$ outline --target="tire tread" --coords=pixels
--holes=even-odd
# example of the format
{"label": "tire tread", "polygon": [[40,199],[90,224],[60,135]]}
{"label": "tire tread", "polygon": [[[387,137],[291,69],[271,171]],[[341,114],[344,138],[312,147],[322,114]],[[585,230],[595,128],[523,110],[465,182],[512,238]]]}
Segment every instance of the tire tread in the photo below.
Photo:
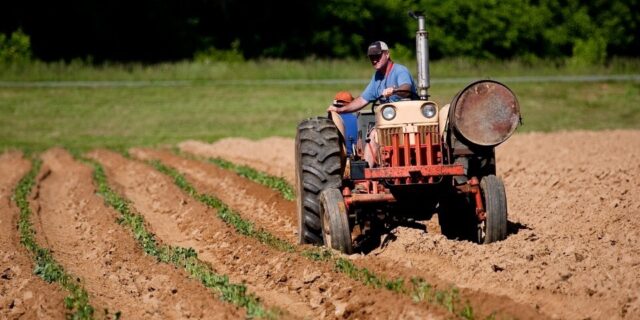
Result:
{"label": "tire tread", "polygon": [[324,117],[315,117],[304,120],[298,125],[296,139],[296,178],[298,197],[298,213],[299,223],[298,228],[300,244],[312,244],[323,245],[322,237],[319,194],[323,189],[340,187],[342,182],[341,177],[342,173],[340,139],[339,133],[332,120]]}

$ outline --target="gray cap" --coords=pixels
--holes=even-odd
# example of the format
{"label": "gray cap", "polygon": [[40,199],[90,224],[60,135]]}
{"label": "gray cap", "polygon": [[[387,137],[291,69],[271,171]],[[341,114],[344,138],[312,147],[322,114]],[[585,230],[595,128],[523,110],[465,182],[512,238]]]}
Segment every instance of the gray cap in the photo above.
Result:
{"label": "gray cap", "polygon": [[376,41],[371,44],[370,44],[368,48],[367,55],[376,55],[380,54],[384,51],[388,51],[389,49],[386,43],[382,41]]}

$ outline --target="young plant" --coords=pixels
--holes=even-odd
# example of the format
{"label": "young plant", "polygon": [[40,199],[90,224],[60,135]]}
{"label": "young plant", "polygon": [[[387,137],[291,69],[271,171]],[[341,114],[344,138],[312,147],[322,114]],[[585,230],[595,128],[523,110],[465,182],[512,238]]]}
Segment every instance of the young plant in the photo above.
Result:
{"label": "young plant", "polygon": [[[299,251],[300,255],[314,261],[329,261],[333,264],[336,271],[343,273],[351,278],[364,284],[376,288],[383,288],[393,292],[411,296],[415,302],[423,301],[443,307],[449,312],[469,320],[474,318],[472,306],[467,302],[460,308],[459,290],[455,287],[450,290],[434,290],[431,285],[418,278],[411,278],[411,287],[407,286],[402,278],[390,280],[376,274],[365,268],[359,268],[347,259],[334,256],[330,250],[319,248],[315,248]],[[156,159],[147,162],[161,172],[173,178],[175,184],[188,194],[210,207],[217,209],[219,217],[228,224],[232,226],[241,234],[255,238],[261,242],[281,251],[296,252],[296,248],[287,242],[278,238],[263,230],[255,230],[253,224],[245,220],[238,214],[232,211],[228,206],[218,199],[209,195],[199,193],[187,180],[182,174],[175,169],[165,165]],[[221,168],[231,168],[236,166],[229,162],[218,160],[209,161],[218,161]]]}
{"label": "young plant", "polygon": [[[219,294],[221,300],[229,302],[247,310],[247,315],[252,318],[274,317],[275,313],[265,310],[257,298],[248,292],[245,285],[231,283],[226,275],[220,275],[213,272],[209,264],[200,260],[193,248],[176,247],[158,244],[153,234],[146,229],[144,220],[141,215],[132,210],[129,202],[110,188],[103,168],[98,162],[87,159],[81,159],[94,167],[94,179],[98,187],[98,193],[104,197],[105,202],[119,212],[121,216],[119,221],[133,232],[135,238],[146,253],[157,258],[160,262],[172,264],[177,267],[185,269],[191,276],[199,280],[206,287]],[[186,180],[180,180],[175,182],[186,186]]]}
{"label": "young plant", "polygon": [[[36,158],[32,162],[32,168],[19,182],[14,192],[13,198],[20,211],[19,217],[18,228],[21,237],[20,241],[31,254],[35,264],[34,273],[49,283],[56,282],[62,286],[68,293],[64,300],[64,305],[71,312],[68,316],[73,319],[92,319],[94,314],[94,307],[89,304],[88,293],[77,278],[67,273],[64,269],[53,257],[48,249],[40,247],[35,238],[35,231],[30,221],[31,211],[28,198],[35,183],[35,178],[41,167],[41,160]],[[120,313],[116,313],[114,317],[118,318]]]}

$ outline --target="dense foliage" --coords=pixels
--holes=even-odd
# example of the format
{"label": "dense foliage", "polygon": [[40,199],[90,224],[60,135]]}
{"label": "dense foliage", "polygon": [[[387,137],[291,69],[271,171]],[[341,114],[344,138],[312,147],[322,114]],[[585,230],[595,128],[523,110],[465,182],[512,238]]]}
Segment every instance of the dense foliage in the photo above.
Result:
{"label": "dense foliage", "polygon": [[20,29],[8,36],[0,33],[0,63],[19,63],[27,61],[31,58],[31,54],[30,39],[28,35],[24,34]]}
{"label": "dense foliage", "polygon": [[398,51],[410,54],[413,46],[416,23],[406,15],[409,10],[419,10],[426,13],[431,42],[430,47],[433,58],[460,56],[480,58],[522,58],[527,59],[572,57],[574,63],[600,63],[613,56],[637,56],[640,51],[640,0],[463,0],[447,1],[425,0],[355,0],[263,1],[199,0],[126,1],[120,0],[103,2],[72,0],[49,2],[26,0],[6,3],[0,13],[0,33],[9,34],[20,29],[30,36],[34,55],[39,59],[52,60],[80,58],[98,61],[165,61],[197,58],[235,60],[269,57],[295,59],[308,57],[333,58],[360,57],[370,41],[383,39]]}

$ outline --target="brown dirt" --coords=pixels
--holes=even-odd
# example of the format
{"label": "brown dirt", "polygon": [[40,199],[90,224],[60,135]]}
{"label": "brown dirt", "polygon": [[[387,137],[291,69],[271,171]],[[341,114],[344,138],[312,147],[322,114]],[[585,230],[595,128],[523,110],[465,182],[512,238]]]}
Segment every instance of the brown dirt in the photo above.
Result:
{"label": "brown dirt", "polygon": [[0,209],[0,318],[5,319],[65,319],[65,311],[63,301],[65,294],[59,285],[48,283],[33,274],[34,265],[27,251],[20,243],[20,235],[17,229],[19,216],[19,210],[12,199],[13,192],[19,181],[30,169],[30,163],[17,152],[8,152],[0,156]]}
{"label": "brown dirt", "polygon": [[[502,177],[507,188],[510,236],[501,242],[483,246],[444,238],[439,231],[437,216],[426,222],[427,231],[400,226],[385,236],[385,245],[369,253],[347,256],[357,265],[389,278],[420,276],[440,290],[454,285],[460,289],[460,296],[473,306],[476,318],[483,318],[495,312],[497,318],[542,319],[640,319],[640,195],[640,131],[614,131],[517,134],[497,149],[498,175]],[[293,253],[281,252],[241,234],[217,217],[217,212],[181,191],[171,179],[139,160],[156,159],[179,170],[198,191],[213,195],[256,226],[292,243],[297,240],[295,203],[283,199],[278,193],[208,163],[174,155],[168,151],[136,148],[129,151],[136,161],[106,150],[94,150],[87,155],[104,165],[111,187],[130,201],[133,209],[144,217],[148,228],[162,244],[194,248],[202,260],[210,264],[215,272],[228,276],[232,283],[244,283],[267,307],[281,310],[283,318],[451,318],[441,307],[411,301],[409,297],[365,286],[336,271],[330,263],[312,261]],[[116,223],[117,215],[95,192],[90,167],[73,159],[65,150],[50,149],[41,156],[44,162],[31,203],[34,213],[33,221],[39,245],[53,249],[53,255],[68,271],[82,279],[94,306],[124,313],[125,318],[243,318],[245,311],[223,302],[185,273],[144,254],[129,231]],[[17,227],[18,210],[10,199],[13,188],[30,167],[18,152],[0,154],[0,201],[8,205],[0,205],[0,318],[64,318],[63,292],[58,285],[48,284],[32,274],[33,260],[19,242]],[[274,137],[256,141],[232,137],[212,144],[190,140],[179,144],[182,151],[201,156],[221,158],[294,181],[294,140]]]}
{"label": "brown dirt", "polygon": [[[364,256],[353,255],[355,261],[387,273],[395,271],[398,275],[417,274],[441,284],[451,283],[475,291],[469,294],[471,301],[485,299],[487,303],[510,314],[513,309],[510,305],[524,305],[549,317],[568,319],[640,319],[640,234],[640,199],[638,195],[640,171],[640,131],[618,131],[542,133],[517,134],[497,149],[498,174],[505,182],[508,198],[509,218],[512,234],[504,241],[486,246],[445,239],[438,231],[436,215],[428,224],[427,232],[403,227],[394,230],[387,245]],[[209,157],[219,157],[293,180],[293,140],[269,138],[264,140],[226,139],[212,144],[190,141],[180,145],[182,151]],[[276,149],[275,143],[289,146],[287,150]],[[283,214],[281,218],[290,219],[290,215]],[[287,230],[274,228],[281,233]]]}
{"label": "brown dirt", "polygon": [[283,177],[290,185],[295,185],[295,160],[294,156],[295,140],[279,137],[270,137],[256,141],[243,138],[228,138],[222,139],[216,142],[214,147],[204,142],[191,140],[180,143],[178,146],[182,151],[212,158],[220,157],[237,164],[245,165],[274,176]]}
{"label": "brown dirt", "polygon": [[[216,211],[185,195],[170,179],[144,163],[128,160],[112,152],[100,150],[91,155],[104,165],[115,186],[132,202],[137,211],[142,214],[157,237],[168,244],[194,248],[201,259],[211,264],[217,273],[228,275],[232,282],[243,283],[268,305],[283,310],[294,317],[331,319],[336,318],[443,318],[443,312],[425,304],[414,304],[409,297],[367,287],[337,272],[328,264],[314,262],[296,254],[277,251],[251,238],[240,235],[216,216]],[[212,166],[195,161],[179,158],[167,152],[137,149],[129,151],[134,157],[142,159],[156,158],[173,166],[180,165],[198,170],[206,170]],[[193,183],[198,189],[208,187],[193,178]]]}
{"label": "brown dirt", "polygon": [[[185,159],[166,152],[146,149],[136,149],[130,151],[134,156],[145,159],[158,159],[183,173],[196,182],[201,192],[214,195],[247,220],[290,243],[296,243],[297,239],[292,223],[296,220],[294,202],[283,199],[277,192],[239,176],[230,171],[221,169],[213,165]],[[532,308],[512,301],[505,303],[510,298],[478,293],[474,290],[468,290],[462,289],[462,301],[469,300],[474,306],[475,315],[480,315],[484,318],[495,312],[500,311],[502,316],[510,315],[522,319],[539,319],[545,317]],[[374,259],[365,262],[360,255],[352,255],[350,258],[359,265],[391,279],[399,277],[406,279],[418,276],[428,280],[437,290],[449,290],[452,284],[433,277],[431,273],[420,272],[386,260]],[[498,300],[497,304],[490,299]]]}
{"label": "brown dirt", "polygon": [[32,203],[36,214],[34,221],[38,242],[44,247],[51,248],[55,259],[71,274],[80,278],[89,295],[91,304],[98,309],[98,314],[104,307],[112,313],[120,310],[124,317],[134,319],[201,318],[226,318],[233,319],[241,317],[243,313],[217,299],[196,280],[168,265],[157,262],[153,257],[144,254],[130,233],[117,223],[118,213],[105,205],[102,198],[98,197],[92,181],[92,168],[74,160],[68,152],[60,149],[52,149],[42,154],[43,164],[37,187],[37,197]]}

